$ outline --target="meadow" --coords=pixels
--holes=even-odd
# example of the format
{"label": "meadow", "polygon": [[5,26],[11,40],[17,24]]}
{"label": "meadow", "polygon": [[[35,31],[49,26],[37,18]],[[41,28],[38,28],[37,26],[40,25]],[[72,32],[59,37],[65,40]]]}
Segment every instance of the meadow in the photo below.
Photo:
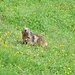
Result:
{"label": "meadow", "polygon": [[[75,1],[73,0],[0,0],[0,75],[75,75]],[[21,44],[22,38],[22,30],[25,26],[26,27],[30,28],[32,32],[37,33],[43,35],[46,39],[48,43],[48,46],[46,47],[42,47],[37,45],[33,46],[29,45]]]}

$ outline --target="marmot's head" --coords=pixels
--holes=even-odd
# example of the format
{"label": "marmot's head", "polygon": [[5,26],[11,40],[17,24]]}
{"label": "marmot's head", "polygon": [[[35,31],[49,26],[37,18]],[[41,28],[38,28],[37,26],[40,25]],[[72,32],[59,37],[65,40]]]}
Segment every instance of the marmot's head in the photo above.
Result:
{"label": "marmot's head", "polygon": [[28,28],[23,28],[22,32],[23,36],[25,34],[29,34],[30,33],[30,29]]}

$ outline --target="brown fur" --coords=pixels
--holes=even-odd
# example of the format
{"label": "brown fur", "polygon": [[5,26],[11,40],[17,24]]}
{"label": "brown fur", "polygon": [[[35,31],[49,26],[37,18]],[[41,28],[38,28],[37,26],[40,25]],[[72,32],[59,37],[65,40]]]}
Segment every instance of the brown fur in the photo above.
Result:
{"label": "brown fur", "polygon": [[34,43],[38,44],[42,44],[43,46],[47,46],[47,43],[44,37],[38,34],[34,34]]}
{"label": "brown fur", "polygon": [[44,37],[38,34],[33,34],[30,30],[29,28],[24,28],[22,31],[22,35],[23,43],[30,44],[34,45],[37,44],[41,45],[46,46],[48,45]]}

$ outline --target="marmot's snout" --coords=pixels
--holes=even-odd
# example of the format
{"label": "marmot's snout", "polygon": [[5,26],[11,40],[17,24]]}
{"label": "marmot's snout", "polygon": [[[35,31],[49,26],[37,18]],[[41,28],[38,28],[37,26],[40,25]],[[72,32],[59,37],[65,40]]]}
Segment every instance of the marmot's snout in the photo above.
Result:
{"label": "marmot's snout", "polygon": [[26,29],[25,32],[27,31]]}
{"label": "marmot's snout", "polygon": [[22,30],[22,34],[30,33],[28,32],[30,31],[29,28],[25,28]]}

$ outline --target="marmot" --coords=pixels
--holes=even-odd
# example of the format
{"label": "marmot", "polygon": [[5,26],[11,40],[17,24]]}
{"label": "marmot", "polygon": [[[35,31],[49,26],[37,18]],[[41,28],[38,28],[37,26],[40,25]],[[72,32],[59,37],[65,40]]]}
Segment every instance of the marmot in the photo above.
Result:
{"label": "marmot", "polygon": [[29,44],[33,44],[31,45],[39,44],[40,46],[40,44],[44,46],[47,46],[48,45],[45,39],[42,35],[32,33],[29,28],[23,28],[22,33],[23,45],[24,43]]}

